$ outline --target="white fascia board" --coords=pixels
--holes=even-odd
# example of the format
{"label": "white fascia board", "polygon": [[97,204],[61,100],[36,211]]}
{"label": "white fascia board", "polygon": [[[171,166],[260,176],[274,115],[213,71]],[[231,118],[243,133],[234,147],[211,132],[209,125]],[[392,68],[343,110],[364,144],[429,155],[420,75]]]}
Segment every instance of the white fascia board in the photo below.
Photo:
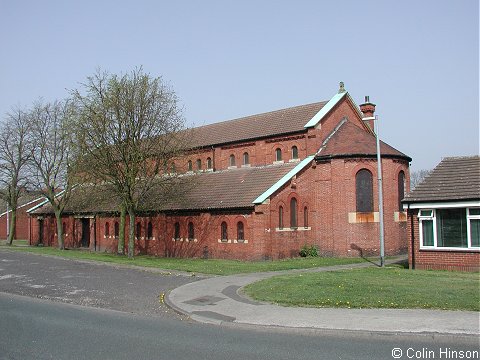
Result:
{"label": "white fascia board", "polygon": [[[40,200],[44,198],[45,197],[41,197],[36,199],[35,199],[31,201],[17,207],[17,209],[19,209],[23,207],[27,206]],[[6,211],[2,213],[1,212],[0,217],[4,216],[7,213]],[[12,210],[10,209],[8,212],[11,213]],[[27,211],[28,213],[28,210]]]}
{"label": "white fascia board", "polygon": [[[49,202],[49,201],[46,197],[45,200],[42,202],[27,210],[26,212],[29,213],[41,207]],[[62,196],[65,191],[64,189],[57,194],[54,196],[57,197]]]}
{"label": "white fascia board", "polygon": [[253,204],[262,204],[266,200],[274,193],[290,180],[294,176],[300,171],[314,159],[314,154],[304,159],[272,186],[262,194],[253,201]]}
{"label": "white fascia board", "polygon": [[480,200],[476,200],[472,201],[466,201],[444,202],[432,202],[404,204],[403,207],[404,210],[413,209],[434,209],[457,208],[463,208],[476,207],[480,207]]}
{"label": "white fascia board", "polygon": [[314,115],[314,117],[303,127],[308,128],[315,127],[324,117],[342,98],[348,94],[348,92],[344,92],[342,93],[338,93],[333,96],[318,113]]}

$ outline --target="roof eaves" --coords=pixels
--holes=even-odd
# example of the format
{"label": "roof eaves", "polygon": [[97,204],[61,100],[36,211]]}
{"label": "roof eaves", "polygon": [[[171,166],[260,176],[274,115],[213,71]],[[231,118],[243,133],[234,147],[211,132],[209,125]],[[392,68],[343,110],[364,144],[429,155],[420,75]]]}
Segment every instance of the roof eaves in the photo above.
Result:
{"label": "roof eaves", "polygon": [[327,114],[329,112],[330,112],[333,108],[342,98],[348,94],[348,92],[341,92],[343,93],[338,93],[333,96],[321,110],[316,114],[314,116],[304,127],[307,128],[315,127]]}
{"label": "roof eaves", "polygon": [[262,204],[266,200],[286,183],[294,176],[299,172],[314,159],[314,154],[304,159],[278,181],[253,201],[253,204]]}

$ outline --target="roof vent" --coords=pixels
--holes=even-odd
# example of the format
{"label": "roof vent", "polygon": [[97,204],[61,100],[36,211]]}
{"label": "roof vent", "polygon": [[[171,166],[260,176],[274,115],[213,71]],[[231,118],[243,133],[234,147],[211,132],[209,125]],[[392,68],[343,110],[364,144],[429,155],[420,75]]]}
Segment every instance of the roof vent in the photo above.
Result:
{"label": "roof vent", "polygon": [[339,89],[338,93],[340,93],[338,94],[346,92],[344,85],[344,82],[340,82],[339,85]]}

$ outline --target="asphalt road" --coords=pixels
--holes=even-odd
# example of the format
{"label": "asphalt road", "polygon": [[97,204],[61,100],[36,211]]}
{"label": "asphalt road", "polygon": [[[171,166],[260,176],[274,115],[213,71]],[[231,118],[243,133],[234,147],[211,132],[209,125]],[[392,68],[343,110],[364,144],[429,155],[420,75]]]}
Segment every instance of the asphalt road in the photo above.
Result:
{"label": "asphalt road", "polygon": [[161,294],[186,283],[196,280],[196,277],[166,271],[160,272],[144,271],[123,267],[119,267],[92,262],[82,262],[54,257],[0,249],[0,292],[15,294],[61,302],[80,305],[110,309],[146,315],[153,315],[163,317],[180,317],[173,311],[160,301]]}
{"label": "asphalt road", "polygon": [[0,293],[0,359],[178,359],[209,359],[239,359],[293,359],[297,360],[310,359],[393,359],[391,351],[395,348],[401,349],[405,354],[402,358],[406,359],[407,351],[434,351],[439,355],[442,348],[460,351],[478,350],[478,340],[474,338],[434,337],[417,335],[413,336],[395,336],[391,335],[308,331],[291,331],[268,329],[217,326],[184,322],[169,318],[150,317],[102,309],[84,307]]}
{"label": "asphalt road", "polygon": [[361,332],[341,332],[252,327],[235,324],[219,326],[196,323],[175,313],[159,301],[160,294],[180,285],[197,279],[188,275],[150,272],[8,251],[0,250],[0,359],[210,359],[296,359],[392,359],[392,349],[397,356],[402,350],[402,359],[414,358],[447,359],[452,357],[441,356],[441,351],[478,351],[479,343],[477,337],[430,335],[402,335]]}

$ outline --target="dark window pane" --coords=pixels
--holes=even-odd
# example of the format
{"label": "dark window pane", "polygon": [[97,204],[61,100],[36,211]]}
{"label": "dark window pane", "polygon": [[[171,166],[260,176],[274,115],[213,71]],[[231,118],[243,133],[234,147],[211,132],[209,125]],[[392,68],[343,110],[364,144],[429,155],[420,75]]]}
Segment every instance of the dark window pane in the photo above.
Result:
{"label": "dark window pane", "polygon": [[222,222],[221,227],[221,240],[227,240],[228,238],[227,224],[226,222]]}
{"label": "dark window pane", "polygon": [[422,220],[422,228],[423,246],[433,246],[434,244],[433,229],[433,220]]}
{"label": "dark window pane", "polygon": [[115,237],[119,237],[119,223],[117,222],[115,222],[114,229],[114,233]]}
{"label": "dark window pane", "polygon": [[136,236],[139,240],[141,236],[141,224],[138,222],[136,226]]}
{"label": "dark window pane", "polygon": [[466,215],[466,209],[436,209],[437,227],[437,247],[467,247]]}
{"label": "dark window pane", "polygon": [[470,222],[470,226],[471,246],[473,247],[479,247],[480,245],[480,219],[471,219]]}
{"label": "dark window pane", "polygon": [[432,216],[432,210],[420,210],[420,216]]}
{"label": "dark window pane", "polygon": [[280,148],[277,148],[275,151],[275,155],[276,161],[281,161],[282,159],[282,152]]}
{"label": "dark window pane", "polygon": [[147,237],[148,239],[152,239],[153,237],[153,227],[151,222],[149,222],[147,228]]}
{"label": "dark window pane", "polygon": [[237,240],[241,241],[244,240],[244,225],[241,221],[237,223]]}
{"label": "dark window pane", "polygon": [[373,185],[372,174],[367,169],[362,169],[357,173],[356,178],[356,212],[373,212]]}
{"label": "dark window pane", "polygon": [[197,166],[197,170],[201,170],[201,159],[197,159],[196,166]]}
{"label": "dark window pane", "polygon": [[229,166],[235,166],[235,157],[232,153],[232,155],[230,155],[229,162]]}
{"label": "dark window pane", "polygon": [[308,210],[306,206],[304,209],[304,227],[307,228],[308,226]]}
{"label": "dark window pane", "polygon": [[180,225],[177,221],[174,225],[174,238],[176,239],[180,239]]}
{"label": "dark window pane", "polygon": [[188,238],[189,240],[193,240],[194,238],[194,226],[192,222],[189,222],[188,227]]}
{"label": "dark window pane", "polygon": [[207,158],[207,169],[211,169],[212,167],[212,162],[211,158]]}
{"label": "dark window pane", "polygon": [[188,162],[188,171],[192,171],[193,167],[192,169],[192,162],[190,159]]}
{"label": "dark window pane", "polygon": [[298,159],[298,148],[295,146],[293,146],[292,149],[292,159]]}
{"label": "dark window pane", "polygon": [[105,225],[105,236],[109,236],[110,235],[109,232],[109,224],[108,221]]}
{"label": "dark window pane", "polygon": [[472,215],[480,215],[480,208],[470,208],[469,210],[469,214]]}

